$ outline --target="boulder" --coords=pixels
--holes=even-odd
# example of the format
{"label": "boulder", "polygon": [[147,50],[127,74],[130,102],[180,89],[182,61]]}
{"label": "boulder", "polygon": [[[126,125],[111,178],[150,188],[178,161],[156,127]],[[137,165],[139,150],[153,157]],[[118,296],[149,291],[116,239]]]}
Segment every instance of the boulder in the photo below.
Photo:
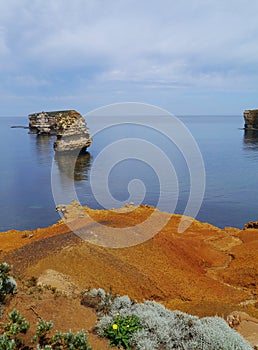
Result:
{"label": "boulder", "polygon": [[250,316],[250,315],[244,312],[238,311],[234,311],[229,315],[227,316],[226,320],[230,327],[234,329],[242,335],[250,344],[254,349],[258,349],[258,319]]}

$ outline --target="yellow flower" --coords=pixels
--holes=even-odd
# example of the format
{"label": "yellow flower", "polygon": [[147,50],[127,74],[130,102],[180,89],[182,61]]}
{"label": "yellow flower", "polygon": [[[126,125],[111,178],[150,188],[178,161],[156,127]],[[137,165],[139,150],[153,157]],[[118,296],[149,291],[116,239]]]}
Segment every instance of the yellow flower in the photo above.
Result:
{"label": "yellow flower", "polygon": [[125,327],[129,328],[131,326],[128,325]]}
{"label": "yellow flower", "polygon": [[116,316],[120,316],[120,313],[117,313]]}
{"label": "yellow flower", "polygon": [[118,325],[117,324],[113,324],[112,327],[115,331],[116,330],[118,329]]}

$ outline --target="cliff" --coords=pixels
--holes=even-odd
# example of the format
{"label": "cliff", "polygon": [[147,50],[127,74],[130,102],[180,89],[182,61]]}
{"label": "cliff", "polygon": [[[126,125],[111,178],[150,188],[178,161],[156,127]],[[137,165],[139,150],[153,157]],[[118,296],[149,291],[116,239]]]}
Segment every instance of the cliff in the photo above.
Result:
{"label": "cliff", "polygon": [[258,109],[254,109],[256,110],[245,110],[244,113],[245,126],[243,127],[246,129],[258,130]]}
{"label": "cliff", "polygon": [[[171,309],[175,309],[201,316],[210,316],[214,315],[225,316],[235,311],[247,313],[253,317],[258,318],[258,285],[257,281],[258,261],[258,230],[249,228],[244,230],[229,228],[221,229],[195,220],[183,235],[176,231],[182,216],[174,214],[165,227],[152,238],[136,246],[114,249],[96,245],[94,241],[100,237],[112,238],[107,226],[115,228],[128,227],[128,239],[132,236],[142,236],[149,233],[139,229],[135,230],[135,225],[147,219],[152,213],[154,208],[142,206],[117,211],[111,210],[93,210],[87,207],[82,208],[76,203],[56,208],[64,213],[64,219],[53,226],[32,231],[12,231],[0,233],[0,260],[5,261],[12,265],[16,276],[36,277],[40,280],[45,277],[47,284],[58,288],[56,274],[64,275],[66,280],[71,280],[78,290],[96,288],[100,287],[121,295],[125,294],[139,301],[145,299],[156,300]],[[58,310],[58,316],[61,324],[70,317],[72,305],[67,305],[69,300],[63,298],[52,301],[47,316],[53,318],[54,310]],[[86,242],[71,231],[71,222],[79,229],[83,229],[89,236]],[[31,306],[31,300],[26,303],[23,301],[15,308],[22,309],[22,304],[28,314]],[[41,308],[41,300],[37,300],[36,311],[44,310],[49,300]],[[157,211],[157,220],[167,214]],[[59,328],[58,320],[53,319]],[[64,316],[60,319],[60,311]],[[246,322],[250,329],[250,321]],[[257,330],[255,340],[257,344]],[[65,283],[61,283],[63,289]],[[97,223],[101,224],[99,229]]]}
{"label": "cliff", "polygon": [[[16,274],[20,273],[38,277],[47,269],[52,269],[68,275],[79,288],[95,288],[101,287],[108,290],[112,287],[113,292],[121,295],[126,294],[138,300],[147,299],[154,299],[162,302],[172,309],[176,308],[202,316],[229,313],[235,310],[245,311],[258,318],[257,300],[258,290],[257,278],[258,260],[257,254],[258,244],[258,230],[248,229],[243,230],[228,228],[223,230],[206,223],[200,223],[196,219],[183,235],[176,232],[181,218],[181,215],[173,215],[166,226],[154,237],[142,243],[135,246],[116,249],[106,248],[93,243],[99,238],[112,240],[117,232],[111,233],[107,226],[115,228],[128,227],[128,240],[133,236],[143,236],[149,233],[139,229],[135,230],[135,225],[147,219],[152,213],[154,208],[144,206],[136,207],[131,211],[94,210],[87,208],[76,209],[74,205],[65,207],[64,220],[48,228],[25,232],[11,231],[7,233],[0,233],[0,259],[12,265]],[[74,220],[73,227],[81,228],[88,236],[88,240],[84,241],[72,232],[66,224]],[[168,214],[156,211],[157,218]],[[93,219],[96,224],[92,224]],[[98,223],[102,224],[99,228]],[[59,210],[64,208],[60,206]]]}
{"label": "cliff", "polygon": [[29,125],[31,133],[44,134],[56,134],[57,138],[54,144],[54,149],[58,152],[62,151],[85,150],[91,145],[92,140],[87,127],[84,119],[77,111],[73,110],[68,110],[66,111],[42,112],[29,115]]}

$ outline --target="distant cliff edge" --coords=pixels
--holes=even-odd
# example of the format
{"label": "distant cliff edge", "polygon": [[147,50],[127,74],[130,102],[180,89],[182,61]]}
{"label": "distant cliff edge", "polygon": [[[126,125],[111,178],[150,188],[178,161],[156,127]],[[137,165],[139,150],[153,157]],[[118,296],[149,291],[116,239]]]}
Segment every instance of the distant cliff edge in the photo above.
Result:
{"label": "distant cliff edge", "polygon": [[244,128],[247,129],[254,130],[258,130],[258,109],[254,109],[256,110],[245,110],[244,113],[244,117],[245,123]]}
{"label": "distant cliff edge", "polygon": [[40,112],[29,115],[29,127],[31,133],[44,134],[55,134],[57,137],[54,143],[54,148],[56,152],[79,150],[85,150],[91,145],[92,141],[91,137],[84,118],[77,111],[73,110],[66,110],[64,111]]}

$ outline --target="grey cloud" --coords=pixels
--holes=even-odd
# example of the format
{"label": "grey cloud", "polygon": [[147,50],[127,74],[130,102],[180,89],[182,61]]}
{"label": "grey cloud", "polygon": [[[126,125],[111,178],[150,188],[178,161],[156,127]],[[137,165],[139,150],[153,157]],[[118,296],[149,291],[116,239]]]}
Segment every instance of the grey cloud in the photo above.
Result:
{"label": "grey cloud", "polygon": [[119,61],[129,63],[126,59],[147,57],[152,55],[161,56],[165,59],[171,59],[188,55],[202,58],[221,58],[228,59],[234,55],[246,57],[246,53],[236,50],[245,42],[245,51],[250,49],[253,54],[253,42],[258,33],[254,12],[257,8],[256,1],[250,1],[248,7],[244,1],[235,1],[233,6],[229,2],[193,1],[189,0],[175,3],[170,1],[150,2],[141,2],[145,5],[139,6],[136,1],[115,1],[111,2],[101,1],[58,1],[52,2],[48,1],[16,2],[17,7],[10,19],[14,22],[12,24],[17,30],[18,37],[24,48],[24,54],[33,55],[35,60],[45,59],[48,64],[56,64],[57,58],[63,58],[62,63],[69,64],[73,55],[85,59],[99,56],[110,60],[115,63]]}
{"label": "grey cloud", "polygon": [[258,78],[258,47],[257,43],[258,31],[257,20],[258,2],[254,0],[217,1],[205,0],[186,0],[178,1],[164,0],[156,1],[116,0],[112,1],[100,0],[89,1],[81,0],[57,0],[53,1],[33,0],[10,0],[6,2],[0,0],[0,71],[7,72],[3,78],[13,82],[13,88],[23,86],[34,88],[38,86],[51,86],[48,76],[62,74],[62,79],[68,81],[75,70],[78,75],[76,91],[71,82],[72,95],[93,87],[97,90],[98,85],[113,84],[126,93],[126,86],[120,84],[141,84],[148,87],[148,91],[178,87],[187,88],[234,89],[238,86],[248,89],[254,87]]}

